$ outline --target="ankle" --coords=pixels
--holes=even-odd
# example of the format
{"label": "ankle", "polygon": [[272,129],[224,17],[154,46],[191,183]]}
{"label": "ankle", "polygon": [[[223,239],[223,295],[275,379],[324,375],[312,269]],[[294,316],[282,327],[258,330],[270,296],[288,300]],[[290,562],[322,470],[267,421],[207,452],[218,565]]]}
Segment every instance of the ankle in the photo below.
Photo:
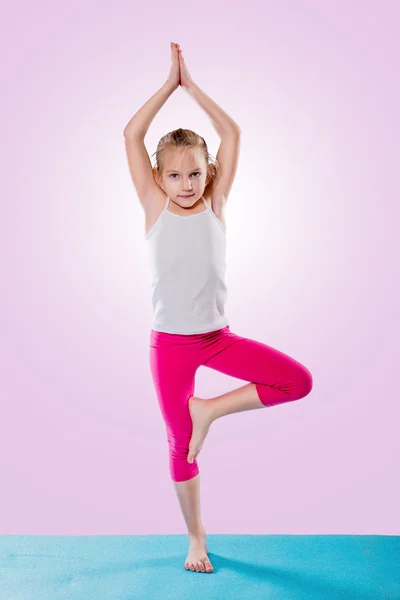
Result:
{"label": "ankle", "polygon": [[218,413],[217,403],[217,399],[215,398],[211,398],[207,400],[208,413],[208,417],[210,425],[221,416]]}
{"label": "ankle", "polygon": [[199,528],[201,529],[193,530],[188,532],[188,536],[190,540],[204,539],[206,536],[206,532],[204,528]]}

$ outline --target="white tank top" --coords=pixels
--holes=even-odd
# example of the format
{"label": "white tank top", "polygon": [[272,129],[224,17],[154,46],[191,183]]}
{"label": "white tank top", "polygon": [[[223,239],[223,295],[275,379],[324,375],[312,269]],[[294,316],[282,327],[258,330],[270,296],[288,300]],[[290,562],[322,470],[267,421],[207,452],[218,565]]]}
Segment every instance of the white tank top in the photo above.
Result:
{"label": "white tank top", "polygon": [[224,307],[227,297],[227,288],[225,282],[226,256],[226,231],[202,195],[206,209],[199,213],[186,216],[177,215],[167,210],[170,200],[168,196],[161,215],[145,236],[148,243],[152,281],[153,329],[161,332],[181,334],[192,334],[203,333],[223,328],[229,323],[224,313]]}

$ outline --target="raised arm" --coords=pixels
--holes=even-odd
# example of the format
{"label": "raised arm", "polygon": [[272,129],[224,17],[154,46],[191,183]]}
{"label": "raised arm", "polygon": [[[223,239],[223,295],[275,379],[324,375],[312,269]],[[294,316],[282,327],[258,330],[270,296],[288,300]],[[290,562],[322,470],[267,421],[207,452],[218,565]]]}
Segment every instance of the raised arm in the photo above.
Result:
{"label": "raised arm", "polygon": [[178,55],[176,45],[171,45],[171,53],[172,57],[170,74],[166,82],[135,114],[128,123],[124,130],[125,143],[130,173],[142,206],[145,208],[147,203],[147,199],[152,197],[156,188],[158,187],[154,179],[151,162],[144,143],[144,139],[147,132],[153,119],[169,97],[179,85],[180,79]]}
{"label": "raised arm", "polygon": [[135,114],[124,129],[124,136],[127,138],[144,138],[154,118],[169,97],[180,85],[180,76],[178,50],[176,44],[171,43],[171,66],[169,75],[165,83]]}
{"label": "raised arm", "polygon": [[217,161],[220,167],[219,175],[213,186],[212,192],[213,204],[218,208],[226,202],[236,174],[239,159],[240,147],[241,131],[238,124],[220,107],[197,85],[195,84],[188,71],[180,49],[179,50],[179,57],[181,80],[181,85],[196,101],[205,111],[210,118],[218,134],[221,139],[221,143],[216,156]]}
{"label": "raised arm", "polygon": [[240,133],[240,129],[238,124],[220,107],[195,83],[190,75],[182,54],[182,50],[179,48],[180,79],[181,85],[196,101],[205,111],[210,118],[219,136],[221,137],[225,134]]}
{"label": "raised arm", "polygon": [[135,114],[128,123],[123,131],[125,138],[131,139],[144,138],[150,126],[156,115],[174,91],[174,87],[167,81]]}

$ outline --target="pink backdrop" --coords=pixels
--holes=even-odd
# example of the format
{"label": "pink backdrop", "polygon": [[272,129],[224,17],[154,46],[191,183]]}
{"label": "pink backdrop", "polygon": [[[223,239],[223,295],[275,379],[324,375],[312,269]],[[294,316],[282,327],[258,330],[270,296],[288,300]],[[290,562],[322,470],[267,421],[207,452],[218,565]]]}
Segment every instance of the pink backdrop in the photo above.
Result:
{"label": "pink backdrop", "polygon": [[[243,131],[239,167],[227,208],[227,313],[232,331],[272,345],[303,363],[314,375],[314,387],[308,398],[268,410],[233,414],[213,424],[200,457],[203,520],[208,533],[400,534],[398,469],[399,445],[399,275],[399,83],[398,3],[387,1],[308,1],[220,4],[206,0],[199,5],[175,2],[152,4],[75,2],[8,5],[1,27],[2,72],[0,256],[2,280],[1,309],[0,534],[156,534],[187,532],[169,475],[167,439],[150,374],[151,289],[144,234],[144,215],[128,171],[122,130],[131,117],[164,82],[170,67],[170,41],[180,42],[189,71],[197,84],[237,121]],[[153,121],[145,141],[151,155],[161,135],[180,126],[194,129],[205,137],[215,158],[219,139],[206,113],[180,87]],[[245,383],[202,367],[196,381],[196,395],[211,398]]]}

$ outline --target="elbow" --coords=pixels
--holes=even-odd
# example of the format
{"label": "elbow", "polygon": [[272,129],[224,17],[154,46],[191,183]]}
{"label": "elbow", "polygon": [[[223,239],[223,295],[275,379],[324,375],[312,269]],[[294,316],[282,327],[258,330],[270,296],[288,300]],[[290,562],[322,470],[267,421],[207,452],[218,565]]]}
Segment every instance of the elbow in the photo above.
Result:
{"label": "elbow", "polygon": [[132,139],[139,139],[143,140],[145,137],[145,133],[138,131],[133,131],[128,129],[124,129],[123,132],[124,137],[129,140]]}
{"label": "elbow", "polygon": [[230,123],[229,125],[218,129],[218,134],[220,138],[228,138],[237,137],[239,138],[242,132],[241,131],[240,126],[235,123]]}
{"label": "elbow", "polygon": [[235,137],[240,138],[241,134],[241,130],[238,125],[234,124],[225,129],[220,132],[220,137]]}
{"label": "elbow", "polygon": [[239,136],[241,135],[241,130],[239,126],[236,122],[233,122],[230,127],[230,131]]}

